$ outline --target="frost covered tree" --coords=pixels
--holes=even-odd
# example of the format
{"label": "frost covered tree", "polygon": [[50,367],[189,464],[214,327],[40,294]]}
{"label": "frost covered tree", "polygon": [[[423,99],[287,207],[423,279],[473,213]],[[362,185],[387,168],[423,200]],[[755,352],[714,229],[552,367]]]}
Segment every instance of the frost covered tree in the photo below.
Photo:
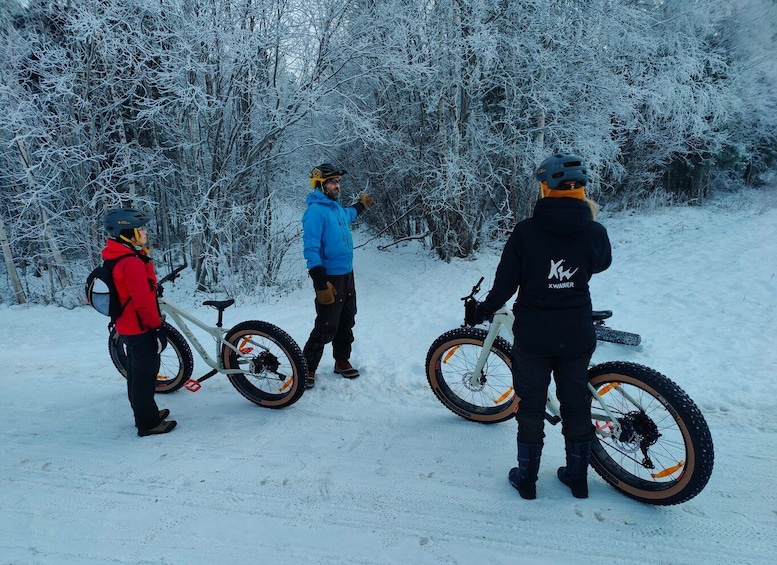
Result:
{"label": "frost covered tree", "polygon": [[501,237],[530,212],[538,194],[533,169],[550,152],[580,153],[591,163],[590,195],[623,208],[647,200],[700,201],[712,187],[762,183],[777,165],[777,72],[774,61],[777,20],[775,4],[767,0],[583,0],[28,0],[0,4],[0,183],[6,277],[13,289],[3,297],[19,296],[17,285],[29,300],[79,303],[82,277],[97,260],[102,241],[101,216],[110,206],[133,205],[154,211],[157,261],[168,267],[185,259],[194,267],[198,289],[210,292],[244,293],[305,276],[295,249],[308,173],[317,162],[334,161],[348,169],[345,200],[366,187],[380,203],[361,219],[377,234],[387,234],[395,240],[420,239],[443,260],[468,256],[485,242]]}

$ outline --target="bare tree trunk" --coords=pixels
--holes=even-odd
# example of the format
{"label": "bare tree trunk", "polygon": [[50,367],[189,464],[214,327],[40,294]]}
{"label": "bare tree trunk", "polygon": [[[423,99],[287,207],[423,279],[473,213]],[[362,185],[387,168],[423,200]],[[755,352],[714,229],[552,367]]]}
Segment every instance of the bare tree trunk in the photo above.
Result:
{"label": "bare tree trunk", "polygon": [[69,278],[65,269],[65,266],[63,258],[50,224],[48,216],[44,208],[40,206],[40,213],[45,235],[52,253],[53,258],[59,275],[60,281],[65,289],[70,286]]}
{"label": "bare tree trunk", "polygon": [[18,304],[22,304],[26,303],[26,300],[14,262],[11,249],[10,244],[2,216],[0,216],[0,245],[2,249],[7,271],[10,278],[11,282]]}
{"label": "bare tree trunk", "polygon": [[[41,222],[44,227],[44,232],[52,252],[55,263],[57,267],[61,282],[64,288],[70,286],[63,259],[51,229],[45,209],[41,206],[40,209]],[[35,186],[36,182],[31,172],[31,165],[25,149],[17,136],[16,144],[26,175],[31,186]]]}

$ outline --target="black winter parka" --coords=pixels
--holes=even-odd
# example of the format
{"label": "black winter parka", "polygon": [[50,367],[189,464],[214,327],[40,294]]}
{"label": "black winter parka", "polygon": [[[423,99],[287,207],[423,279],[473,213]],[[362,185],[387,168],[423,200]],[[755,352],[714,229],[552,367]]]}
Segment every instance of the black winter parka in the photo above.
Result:
{"label": "black winter parka", "polygon": [[545,197],[536,202],[533,216],[518,223],[507,242],[497,269],[493,286],[485,301],[486,310],[492,312],[499,308],[518,290],[518,296],[513,308],[516,319],[514,326],[515,346],[532,355],[565,357],[578,356],[594,349],[596,341],[592,320],[592,307],[588,283],[593,274],[601,272],[609,267],[612,259],[610,242],[605,228],[593,220],[591,210],[585,201],[573,198],[551,198]]}

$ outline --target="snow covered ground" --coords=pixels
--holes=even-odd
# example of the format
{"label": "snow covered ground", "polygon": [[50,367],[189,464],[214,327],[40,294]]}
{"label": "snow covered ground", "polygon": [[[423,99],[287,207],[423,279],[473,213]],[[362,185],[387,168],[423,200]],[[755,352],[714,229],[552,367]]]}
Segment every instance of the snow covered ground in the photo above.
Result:
{"label": "snow covered ground", "polygon": [[[484,563],[773,564],[777,543],[777,199],[773,191],[720,198],[702,207],[665,209],[636,215],[603,216],[614,247],[614,266],[591,281],[595,307],[615,310],[610,326],[642,334],[644,344],[637,350],[604,343],[594,360],[628,360],[651,366],[678,382],[699,405],[712,429],[716,458],[711,481],[697,498],[676,507],[651,507],[624,497],[591,472],[589,500],[576,500],[554,475],[564,459],[560,429],[549,426],[536,501],[522,501],[505,479],[515,460],[515,422],[484,426],[457,418],[434,398],[423,371],[427,348],[438,335],[462,323],[461,300],[481,275],[490,286],[500,250],[482,252],[477,259],[442,263],[415,246],[379,251],[375,240],[355,253],[359,307],[353,360],[363,376],[351,382],[331,374],[327,352],[316,387],[293,406],[279,411],[253,406],[219,376],[206,382],[196,395],[185,390],[157,398],[180,424],[171,435],[137,438],[123,382],[107,355],[105,319],[91,310],[36,306],[0,306],[0,564],[479,564]],[[312,291],[306,288],[239,303],[225,314],[228,326],[245,319],[263,319],[281,326],[302,345],[313,320]],[[183,278],[166,294],[213,321],[215,312],[198,304],[211,296],[195,296]],[[207,371],[198,359],[195,377]]]}

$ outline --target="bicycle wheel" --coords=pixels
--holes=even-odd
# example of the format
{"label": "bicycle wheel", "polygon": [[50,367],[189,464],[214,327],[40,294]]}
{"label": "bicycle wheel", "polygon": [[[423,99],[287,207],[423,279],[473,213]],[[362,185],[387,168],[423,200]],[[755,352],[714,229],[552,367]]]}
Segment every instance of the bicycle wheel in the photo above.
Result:
{"label": "bicycle wheel", "polygon": [[513,388],[512,374],[511,345],[504,339],[497,336],[486,361],[479,382],[473,382],[472,378],[476,364],[481,353],[487,332],[481,328],[461,327],[444,333],[436,339],[428,351],[426,362],[428,382],[438,399],[449,409],[456,414],[468,420],[483,423],[498,423],[512,418],[517,401]]}
{"label": "bicycle wheel", "polygon": [[274,408],[283,408],[296,402],[304,392],[304,380],[307,373],[307,366],[303,355],[298,345],[286,332],[274,325],[261,321],[247,321],[238,324],[229,331],[225,338],[238,352],[227,346],[222,344],[222,358],[226,369],[239,369],[243,372],[227,374],[228,378],[234,387],[248,400],[263,407]]}
{"label": "bicycle wheel", "polygon": [[[710,478],[714,462],[713,442],[707,423],[697,406],[679,386],[665,376],[645,366],[623,362],[608,362],[592,367],[589,371],[590,382],[606,405],[620,423],[622,430],[619,437],[598,434],[592,448],[591,465],[604,480],[627,496],[646,503],[657,505],[672,505],[688,501],[700,493]],[[598,403],[592,401],[593,421],[598,430],[606,432],[609,426]]]}
{"label": "bicycle wheel", "polygon": [[[163,322],[167,332],[168,345],[160,356],[160,370],[157,376],[156,393],[169,393],[180,389],[187,380],[191,377],[194,365],[192,351],[181,333],[169,323]],[[125,347],[119,340],[119,335],[113,327],[109,335],[108,348],[112,362],[119,372],[126,378],[127,374],[126,365],[127,360]]]}

